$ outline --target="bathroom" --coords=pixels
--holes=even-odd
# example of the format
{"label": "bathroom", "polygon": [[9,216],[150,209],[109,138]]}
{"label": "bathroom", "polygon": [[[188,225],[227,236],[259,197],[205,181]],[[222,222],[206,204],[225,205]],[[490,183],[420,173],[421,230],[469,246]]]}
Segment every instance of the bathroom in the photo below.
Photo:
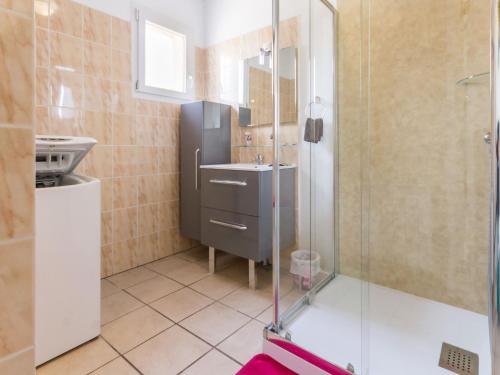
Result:
{"label": "bathroom", "polygon": [[144,0],[0,0],[0,298],[0,374],[95,374],[372,374],[500,374],[498,283],[500,202],[498,198],[499,156],[498,0]]}

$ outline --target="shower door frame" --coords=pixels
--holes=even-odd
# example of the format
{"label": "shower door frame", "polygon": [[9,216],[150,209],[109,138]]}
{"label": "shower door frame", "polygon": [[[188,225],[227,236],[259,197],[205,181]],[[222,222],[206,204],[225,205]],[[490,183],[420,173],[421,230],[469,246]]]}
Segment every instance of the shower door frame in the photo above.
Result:
{"label": "shower door frame", "polygon": [[491,0],[491,64],[490,69],[491,109],[492,113],[491,118],[491,134],[490,138],[491,146],[491,167],[490,236],[489,277],[489,320],[492,375],[500,375],[500,365],[498,365],[500,358],[500,348],[497,344],[500,340],[500,301],[499,297],[500,289],[499,271],[500,261],[500,205],[499,194],[500,181],[499,183],[500,173],[499,169],[500,161],[500,151],[499,147],[500,131],[500,77],[499,73],[500,69],[500,45],[499,47],[500,37],[499,15],[500,9],[500,0]]}
{"label": "shower door frame", "polygon": [[[273,53],[272,91],[273,103],[273,203],[273,253],[273,321],[265,330],[267,338],[279,338],[284,326],[293,319],[302,308],[310,304],[317,293],[334,279],[339,267],[339,214],[339,144],[338,107],[338,11],[329,0],[308,0],[312,1],[318,1],[325,6],[332,13],[333,29],[333,44],[332,48],[333,60],[333,111],[332,121],[334,129],[333,134],[333,229],[333,271],[326,276],[280,315],[280,270],[279,205],[274,202],[279,202],[279,172],[280,156],[279,127],[281,118],[280,113],[280,89],[279,54]],[[272,32],[273,36],[272,45],[272,51],[279,51],[279,28],[280,18],[279,14],[280,0],[272,0]],[[312,14],[311,7],[309,7],[309,38],[311,38],[311,20]],[[311,46],[309,42],[309,71],[311,71]],[[314,78],[310,75],[309,79]]]}

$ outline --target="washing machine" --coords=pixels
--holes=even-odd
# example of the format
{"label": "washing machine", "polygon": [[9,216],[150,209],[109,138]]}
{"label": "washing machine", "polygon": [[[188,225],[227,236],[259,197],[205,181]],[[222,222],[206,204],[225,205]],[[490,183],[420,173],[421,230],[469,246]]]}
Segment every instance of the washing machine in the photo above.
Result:
{"label": "washing machine", "polygon": [[96,143],[94,138],[80,137],[36,136],[36,160],[35,271],[35,363],[39,365],[100,335],[100,264],[101,188],[99,179],[77,175],[72,172]]}

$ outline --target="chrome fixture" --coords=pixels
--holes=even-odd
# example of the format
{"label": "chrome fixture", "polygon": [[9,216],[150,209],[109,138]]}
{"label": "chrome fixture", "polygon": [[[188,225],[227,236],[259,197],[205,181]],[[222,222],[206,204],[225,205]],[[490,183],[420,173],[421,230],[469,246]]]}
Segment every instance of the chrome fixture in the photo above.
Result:
{"label": "chrome fixture", "polygon": [[500,283],[498,272],[500,258],[499,237],[500,214],[499,183],[500,174],[499,169],[500,160],[499,147],[500,125],[500,103],[498,103],[500,92],[500,79],[499,75],[500,51],[499,41],[500,41],[499,13],[500,7],[500,0],[492,0],[491,5],[491,78],[491,114],[492,124],[490,141],[491,143],[491,181],[490,204],[490,246],[489,269],[489,304],[488,308],[490,335],[490,343],[493,375],[500,375],[500,366],[497,359],[500,358],[500,345],[496,344],[500,341],[500,307],[499,303]]}
{"label": "chrome fixture", "polygon": [[260,153],[256,155],[256,162],[259,166],[260,165],[264,164],[264,156]]}

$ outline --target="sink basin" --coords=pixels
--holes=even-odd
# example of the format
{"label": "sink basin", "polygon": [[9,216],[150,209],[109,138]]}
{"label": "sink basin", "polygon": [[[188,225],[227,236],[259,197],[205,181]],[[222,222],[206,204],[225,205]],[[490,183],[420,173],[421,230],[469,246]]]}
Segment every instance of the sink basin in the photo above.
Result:
{"label": "sink basin", "polygon": [[[218,169],[231,170],[254,171],[268,171],[272,170],[272,164],[261,164],[263,165],[256,164],[236,163],[234,164],[225,164],[205,165],[201,165],[200,168],[207,169]],[[296,167],[293,165],[281,165],[279,169],[294,168]]]}

